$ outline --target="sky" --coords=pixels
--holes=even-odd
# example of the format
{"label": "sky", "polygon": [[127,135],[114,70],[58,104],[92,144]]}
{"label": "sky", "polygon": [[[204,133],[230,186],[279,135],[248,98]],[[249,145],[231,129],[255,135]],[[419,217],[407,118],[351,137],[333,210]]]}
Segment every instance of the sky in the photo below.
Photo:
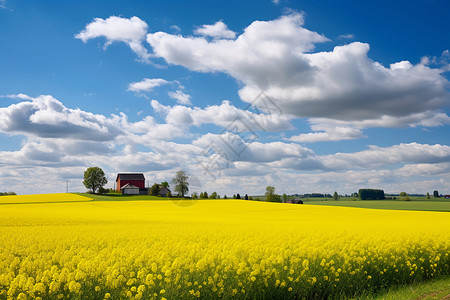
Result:
{"label": "sky", "polygon": [[88,167],[97,166],[104,170],[108,179],[107,188],[113,188],[118,172],[143,172],[149,184],[172,180],[177,170],[185,170],[190,177],[190,192],[213,191],[229,197],[235,194],[262,195],[267,186],[274,186],[279,194],[329,193],[350,194],[362,188],[381,188],[387,193],[450,193],[450,22],[448,18],[450,3],[446,0],[380,1],[285,0],[239,1],[38,1],[0,0],[0,190],[26,194],[85,191],[82,174]]}

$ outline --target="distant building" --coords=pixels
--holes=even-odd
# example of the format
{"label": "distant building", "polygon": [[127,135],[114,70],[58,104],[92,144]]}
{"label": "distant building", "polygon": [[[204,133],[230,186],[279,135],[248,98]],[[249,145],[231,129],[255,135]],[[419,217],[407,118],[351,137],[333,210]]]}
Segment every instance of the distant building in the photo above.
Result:
{"label": "distant building", "polygon": [[294,204],[303,204],[303,201],[300,199],[289,199],[285,202],[287,203]]}
{"label": "distant building", "polygon": [[444,195],[443,194],[444,198],[449,199],[450,199],[450,195]]}
{"label": "distant building", "polygon": [[139,195],[140,191],[140,188],[129,183],[128,183],[121,187],[121,191],[123,195]]}
{"label": "distant building", "polygon": [[116,178],[116,187],[117,191],[121,191],[123,187],[127,184],[130,184],[136,187],[141,189],[145,189],[145,178],[143,174],[144,173],[119,173]]}
{"label": "distant building", "polygon": [[158,193],[158,195],[160,195],[164,197],[168,196],[167,195],[170,191],[169,189],[165,187],[161,187]]}

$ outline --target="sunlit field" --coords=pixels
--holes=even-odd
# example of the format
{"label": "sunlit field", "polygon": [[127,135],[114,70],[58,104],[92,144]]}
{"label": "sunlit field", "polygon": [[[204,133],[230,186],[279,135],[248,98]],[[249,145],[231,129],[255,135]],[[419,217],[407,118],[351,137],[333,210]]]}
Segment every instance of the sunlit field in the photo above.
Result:
{"label": "sunlit field", "polygon": [[426,212],[383,210],[307,205],[295,205],[236,200],[206,200],[198,201],[189,206],[169,201],[95,201],[77,202],[81,196],[72,195],[66,199],[57,203],[13,204],[0,205],[0,299],[203,299],[218,298],[231,299],[348,298],[369,294],[381,288],[417,282],[450,274],[450,215],[446,212]]}

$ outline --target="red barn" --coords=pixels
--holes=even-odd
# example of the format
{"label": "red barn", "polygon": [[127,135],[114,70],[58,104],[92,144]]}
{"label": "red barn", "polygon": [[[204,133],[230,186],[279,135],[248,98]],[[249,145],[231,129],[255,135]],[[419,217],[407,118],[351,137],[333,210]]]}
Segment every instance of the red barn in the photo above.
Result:
{"label": "red barn", "polygon": [[143,174],[144,173],[120,173],[117,175],[116,182],[116,188],[119,192],[123,186],[127,184],[130,184],[143,189],[145,188],[145,178]]}

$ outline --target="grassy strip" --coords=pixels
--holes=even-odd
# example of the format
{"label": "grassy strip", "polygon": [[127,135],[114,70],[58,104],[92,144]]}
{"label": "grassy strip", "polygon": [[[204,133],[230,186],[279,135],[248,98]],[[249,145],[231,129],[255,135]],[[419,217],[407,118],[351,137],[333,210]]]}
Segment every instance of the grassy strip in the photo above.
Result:
{"label": "grassy strip", "polygon": [[167,200],[171,198],[162,197],[147,195],[129,195],[113,194],[109,194],[101,195],[95,194],[82,193],[78,194],[80,195],[91,198],[95,201],[137,201],[141,200],[150,201],[156,201]]}
{"label": "grassy strip", "polygon": [[450,277],[446,277],[446,278],[425,282],[416,283],[414,284],[400,287],[392,288],[386,291],[368,296],[361,297],[357,299],[372,300],[383,300],[387,299],[404,300],[409,300],[414,299],[419,300],[450,299]]}
{"label": "grassy strip", "polygon": [[344,200],[332,201],[334,200],[326,201],[317,201],[308,200],[304,201],[305,204],[318,205],[336,206],[353,207],[364,208],[379,209],[402,210],[430,211],[439,211],[450,212],[450,201],[434,201],[430,200],[420,201],[412,201],[390,200],[360,200],[352,201]]}

